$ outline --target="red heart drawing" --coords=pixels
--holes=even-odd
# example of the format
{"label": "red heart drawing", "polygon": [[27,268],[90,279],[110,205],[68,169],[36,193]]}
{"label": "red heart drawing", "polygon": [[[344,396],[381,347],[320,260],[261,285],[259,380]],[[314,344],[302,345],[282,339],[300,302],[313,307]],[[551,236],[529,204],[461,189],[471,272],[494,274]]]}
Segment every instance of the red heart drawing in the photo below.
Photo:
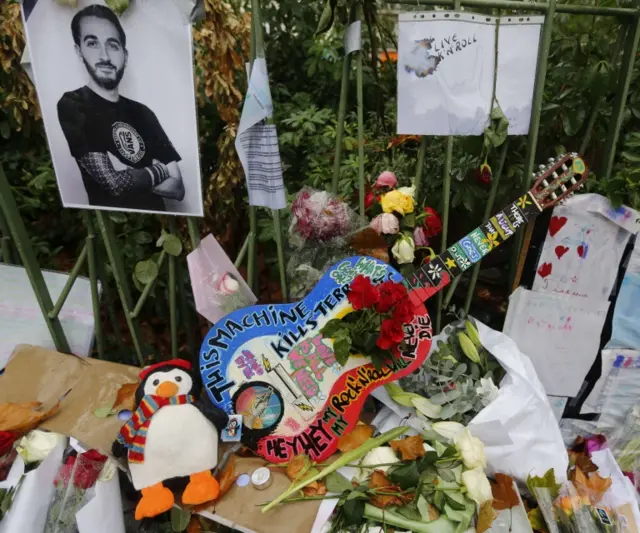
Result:
{"label": "red heart drawing", "polygon": [[539,268],[537,272],[543,278],[545,278],[552,273],[552,264],[550,263],[543,263]]}
{"label": "red heart drawing", "polygon": [[586,256],[586,249],[583,245],[579,245],[577,248],[577,252],[580,257],[583,258]]}
{"label": "red heart drawing", "polygon": [[567,221],[567,217],[563,216],[559,217],[557,216],[553,216],[550,221],[549,226],[549,233],[552,237],[560,231]]}
{"label": "red heart drawing", "polygon": [[564,246],[563,246],[560,245],[555,247],[555,253],[559,260],[568,250],[569,252],[569,248]]}

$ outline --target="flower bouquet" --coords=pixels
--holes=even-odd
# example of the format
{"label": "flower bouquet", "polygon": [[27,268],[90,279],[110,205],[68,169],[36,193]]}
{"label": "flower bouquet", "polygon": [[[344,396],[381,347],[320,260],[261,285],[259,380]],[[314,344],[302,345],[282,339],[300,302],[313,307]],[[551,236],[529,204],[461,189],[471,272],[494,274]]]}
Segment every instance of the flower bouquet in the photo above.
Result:
{"label": "flower bouquet", "polygon": [[14,446],[14,442],[21,436],[18,433],[9,431],[0,431],[0,482],[5,480],[14,461],[17,455],[17,451]]}
{"label": "flower bouquet", "polygon": [[367,196],[366,205],[373,217],[369,226],[380,235],[387,237],[392,255],[399,265],[412,264],[416,259],[416,252],[422,251],[427,253],[418,253],[418,258],[430,258],[434,255],[433,250],[429,247],[431,239],[439,235],[442,230],[441,220],[437,212],[431,207],[425,207],[422,212],[416,214],[415,187],[397,187],[398,182],[394,173],[386,170],[377,179],[372,190]]}
{"label": "flower bouquet", "polygon": [[357,217],[347,204],[337,197],[327,192],[304,187],[298,194],[291,207],[292,218],[289,230],[289,244],[295,251],[288,262],[287,271],[291,284],[291,296],[295,299],[303,297],[317,282],[331,265],[340,259],[349,255],[345,239],[349,233],[357,228]]}

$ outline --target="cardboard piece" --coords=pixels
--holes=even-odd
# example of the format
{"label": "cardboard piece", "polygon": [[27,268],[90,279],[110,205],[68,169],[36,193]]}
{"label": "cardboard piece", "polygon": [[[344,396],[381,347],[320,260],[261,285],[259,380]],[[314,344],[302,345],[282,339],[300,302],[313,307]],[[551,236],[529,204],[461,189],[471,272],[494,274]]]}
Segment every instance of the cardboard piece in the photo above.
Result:
{"label": "cardboard piece", "polygon": [[[123,423],[115,416],[107,418],[96,418],[93,413],[96,408],[111,405],[119,389],[123,384],[136,382],[140,368],[92,359],[85,359],[30,345],[18,345],[15,350],[4,374],[0,376],[0,403],[36,401],[42,402],[45,409],[55,404],[66,392],[71,390],[62,401],[60,412],[39,427],[73,437],[86,446],[107,454]],[[285,473],[273,469],[273,481],[270,487],[263,491],[256,490],[250,483],[244,487],[234,485],[215,506],[202,512],[203,516],[246,533],[280,533],[284,529],[301,533],[310,533],[321,502],[311,501],[279,506],[265,514],[261,512],[260,504],[273,499],[291,485]],[[250,474],[256,469],[267,464],[263,459],[238,457],[236,463],[236,474]]]}
{"label": "cardboard piece", "polygon": [[40,401],[45,409],[53,407],[68,390],[69,394],[62,400],[60,412],[43,423],[39,428],[74,437],[86,446],[97,450],[104,454],[110,453],[111,446],[123,423],[115,416],[104,418],[98,418],[93,414],[96,408],[113,405],[118,389],[124,384],[137,382],[140,368],[93,359],[85,359],[30,345],[17,345],[3,375],[0,376],[0,403]]}

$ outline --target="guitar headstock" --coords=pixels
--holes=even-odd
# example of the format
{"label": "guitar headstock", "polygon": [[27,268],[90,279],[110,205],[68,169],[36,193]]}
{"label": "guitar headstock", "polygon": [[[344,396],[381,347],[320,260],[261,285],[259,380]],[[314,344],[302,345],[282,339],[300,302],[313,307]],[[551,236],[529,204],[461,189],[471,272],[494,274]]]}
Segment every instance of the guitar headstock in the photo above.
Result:
{"label": "guitar headstock", "polygon": [[563,154],[556,158],[550,158],[547,165],[540,165],[538,172],[532,175],[536,180],[530,192],[534,197],[541,209],[547,208],[563,202],[567,198],[573,195],[574,191],[582,187],[588,176],[589,171],[583,159],[577,153]]}

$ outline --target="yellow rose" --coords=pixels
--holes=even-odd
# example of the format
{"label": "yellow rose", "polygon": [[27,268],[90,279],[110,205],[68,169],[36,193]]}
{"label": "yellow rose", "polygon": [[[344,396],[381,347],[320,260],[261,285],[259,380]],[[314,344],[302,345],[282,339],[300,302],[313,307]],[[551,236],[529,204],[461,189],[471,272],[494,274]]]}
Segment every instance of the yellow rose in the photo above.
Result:
{"label": "yellow rose", "polygon": [[414,200],[412,196],[405,194],[399,190],[392,190],[381,197],[381,205],[384,212],[388,213],[397,212],[403,215],[413,212],[414,208]]}

